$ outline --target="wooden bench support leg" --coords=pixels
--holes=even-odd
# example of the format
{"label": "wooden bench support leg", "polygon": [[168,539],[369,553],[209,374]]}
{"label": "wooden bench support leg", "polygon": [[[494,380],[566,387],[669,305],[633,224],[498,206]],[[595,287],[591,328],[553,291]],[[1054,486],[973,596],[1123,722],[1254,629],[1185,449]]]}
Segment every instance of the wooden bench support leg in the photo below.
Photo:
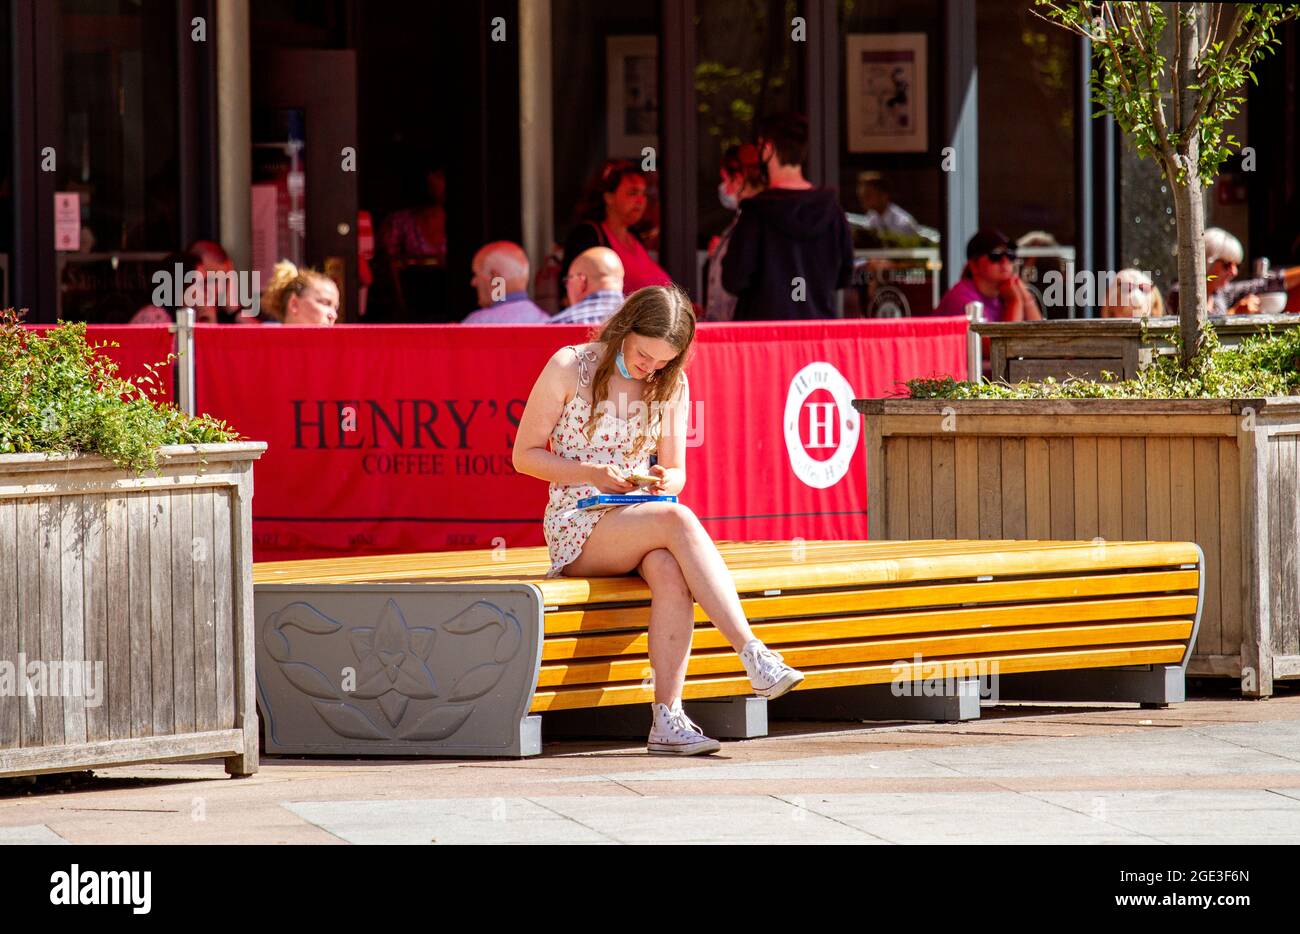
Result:
{"label": "wooden bench support leg", "polygon": [[1001,676],[998,685],[998,700],[1082,701],[1139,703],[1144,707],[1162,707],[1185,701],[1185,668],[1180,665],[1146,665],[1133,667],[1028,673]]}
{"label": "wooden bench support leg", "polygon": [[979,719],[980,678],[953,678],[951,682],[912,682],[898,686],[902,693],[895,693],[895,685],[881,684],[810,690],[797,690],[770,703],[770,719],[799,719],[864,721],[869,720],[924,720],[949,722]]}
{"label": "wooden bench support leg", "polygon": [[532,715],[521,718],[518,736],[519,742],[517,750],[510,754],[521,757],[540,755],[542,748],[542,717],[538,715]]}
{"label": "wooden bench support leg", "polygon": [[257,756],[238,755],[224,758],[224,766],[226,773],[232,777],[240,778],[249,776],[258,772],[258,760]]}
{"label": "wooden bench support leg", "polygon": [[701,728],[708,736],[720,739],[744,739],[768,736],[768,702],[766,698],[755,696],[741,696],[729,698],[687,701],[683,704],[684,710]]}
{"label": "wooden bench support leg", "polygon": [[[609,738],[644,740],[649,734],[652,716],[649,703],[548,712],[545,716],[545,740],[591,738]],[[684,701],[683,707],[688,716],[695,721],[708,736],[720,739],[744,739],[766,736],[768,732],[767,700],[753,695],[728,698]]]}
{"label": "wooden bench support leg", "polygon": [[581,708],[546,712],[543,717],[544,739],[548,742],[561,739],[614,739],[645,740],[651,728],[652,715],[649,703],[590,708]]}

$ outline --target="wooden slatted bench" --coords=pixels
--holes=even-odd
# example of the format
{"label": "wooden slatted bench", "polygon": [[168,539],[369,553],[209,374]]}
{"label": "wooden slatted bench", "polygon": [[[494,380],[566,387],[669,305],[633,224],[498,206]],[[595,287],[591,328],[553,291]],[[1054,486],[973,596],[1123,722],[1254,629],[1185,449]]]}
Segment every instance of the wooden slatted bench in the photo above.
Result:
{"label": "wooden slatted bench", "polygon": [[[798,690],[772,704],[792,715],[958,719],[978,715],[978,687],[1016,682],[1023,692],[1161,704],[1182,701],[1183,676],[1199,623],[1203,558],[1196,544],[999,541],[833,542],[719,542],[754,632],[808,675]],[[598,719],[622,707],[647,729],[652,692],[647,647],[650,590],[641,577],[544,579],[547,551],[539,547],[265,563],[254,565],[258,690],[269,753],[531,756],[540,751],[541,716],[579,709]],[[765,733],[767,701],[754,697],[737,655],[696,605],[696,629],[684,695],[692,716],[721,737]]]}

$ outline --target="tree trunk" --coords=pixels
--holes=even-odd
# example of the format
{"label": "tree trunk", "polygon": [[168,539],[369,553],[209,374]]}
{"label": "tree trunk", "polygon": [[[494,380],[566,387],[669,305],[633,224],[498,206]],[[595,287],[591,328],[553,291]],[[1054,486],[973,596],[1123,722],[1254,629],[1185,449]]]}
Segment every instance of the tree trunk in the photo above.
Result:
{"label": "tree trunk", "polygon": [[1200,330],[1207,313],[1206,265],[1204,251],[1204,205],[1199,163],[1199,127],[1185,125],[1190,121],[1198,98],[1207,91],[1198,87],[1199,52],[1206,8],[1200,4],[1180,4],[1173,5],[1172,14],[1180,24],[1175,40],[1182,43],[1178,60],[1179,77],[1178,125],[1174,128],[1183,138],[1179,140],[1173,164],[1164,166],[1174,193],[1177,237],[1180,333],[1182,341],[1181,359],[1184,369],[1188,367],[1200,347],[1201,339]]}
{"label": "tree trunk", "polygon": [[1180,336],[1182,340],[1182,362],[1184,367],[1188,367],[1200,346],[1201,338],[1200,329],[1207,316],[1207,272],[1204,248],[1205,217],[1201,183],[1198,175],[1194,170],[1188,172],[1185,180],[1171,179],[1174,201],[1176,221],[1178,265]]}

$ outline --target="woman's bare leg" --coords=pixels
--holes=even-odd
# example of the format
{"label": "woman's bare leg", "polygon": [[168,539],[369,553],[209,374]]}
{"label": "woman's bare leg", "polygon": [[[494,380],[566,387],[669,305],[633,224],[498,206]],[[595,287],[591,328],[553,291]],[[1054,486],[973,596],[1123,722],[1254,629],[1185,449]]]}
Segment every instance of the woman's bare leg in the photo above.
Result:
{"label": "woman's bare leg", "polygon": [[694,627],[694,601],[675,557],[668,550],[660,548],[647,552],[638,569],[651,588],[652,596],[649,626],[649,657],[654,676],[655,702],[670,706],[680,698],[686,676]]}
{"label": "woman's bare leg", "polygon": [[562,569],[565,576],[601,576],[633,573],[647,554],[657,549],[666,549],[675,558],[689,591],[717,628],[738,652],[754,637],[743,611],[729,572],[715,544],[692,511],[681,504],[660,502],[618,507],[608,510],[593,529],[578,558]]}

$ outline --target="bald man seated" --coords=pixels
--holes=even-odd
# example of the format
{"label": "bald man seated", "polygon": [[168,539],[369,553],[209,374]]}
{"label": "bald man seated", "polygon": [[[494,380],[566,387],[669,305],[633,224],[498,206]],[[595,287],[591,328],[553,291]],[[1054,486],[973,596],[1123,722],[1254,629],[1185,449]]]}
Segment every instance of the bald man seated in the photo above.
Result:
{"label": "bald man seated", "polygon": [[496,241],[483,246],[475,255],[471,264],[472,273],[471,284],[476,291],[479,309],[468,315],[462,323],[471,324],[526,323],[544,323],[551,319],[550,315],[530,300],[527,290],[530,276],[530,264],[521,246],[508,241]]}
{"label": "bald man seated", "polygon": [[574,259],[562,284],[569,301],[569,306],[551,319],[553,323],[582,324],[603,324],[623,305],[624,267],[615,251],[605,247],[593,247],[581,253]]}

